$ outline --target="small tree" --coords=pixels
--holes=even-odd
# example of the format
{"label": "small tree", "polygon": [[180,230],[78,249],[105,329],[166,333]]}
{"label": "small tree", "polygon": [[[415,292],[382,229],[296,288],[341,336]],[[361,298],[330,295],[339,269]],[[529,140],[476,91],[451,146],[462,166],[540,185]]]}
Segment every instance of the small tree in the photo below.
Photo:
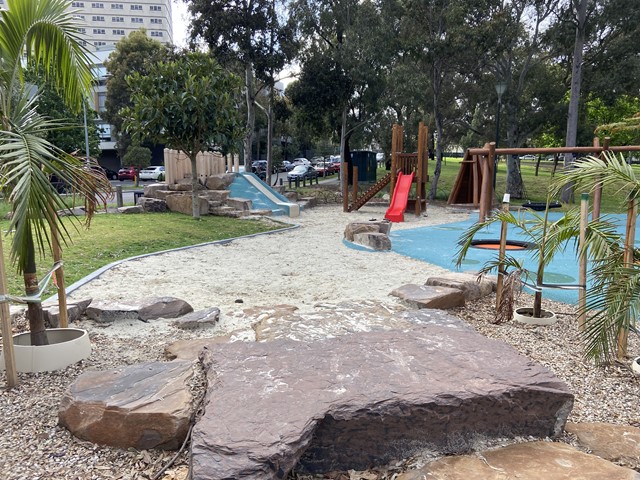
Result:
{"label": "small tree", "polygon": [[[152,156],[151,150],[149,148],[138,145],[132,145],[128,147],[128,148],[123,158],[124,165],[136,167],[139,170],[149,166]],[[136,175],[135,184],[137,187],[138,183],[139,177]]]}
{"label": "small tree", "polygon": [[124,108],[123,113],[125,129],[135,137],[145,137],[174,149],[183,151],[190,158],[192,170],[192,210],[194,220],[200,217],[197,198],[198,184],[196,157],[198,153],[218,145],[228,144],[229,139],[236,138],[239,130],[239,119],[237,114],[236,97],[240,95],[240,82],[237,77],[223,70],[213,58],[201,52],[184,52],[172,61],[159,63],[151,67],[147,76],[135,73],[127,79],[132,92],[133,108]]}

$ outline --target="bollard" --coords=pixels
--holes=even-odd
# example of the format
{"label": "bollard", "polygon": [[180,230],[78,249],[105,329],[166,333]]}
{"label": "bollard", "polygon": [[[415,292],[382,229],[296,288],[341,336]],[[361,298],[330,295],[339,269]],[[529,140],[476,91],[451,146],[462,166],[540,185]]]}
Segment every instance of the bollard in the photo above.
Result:
{"label": "bollard", "polygon": [[116,196],[117,206],[118,208],[123,207],[123,194],[122,187],[121,185],[117,185],[116,188]]}
{"label": "bollard", "polygon": [[279,185],[282,186],[283,186],[283,179],[281,178],[279,178]]}

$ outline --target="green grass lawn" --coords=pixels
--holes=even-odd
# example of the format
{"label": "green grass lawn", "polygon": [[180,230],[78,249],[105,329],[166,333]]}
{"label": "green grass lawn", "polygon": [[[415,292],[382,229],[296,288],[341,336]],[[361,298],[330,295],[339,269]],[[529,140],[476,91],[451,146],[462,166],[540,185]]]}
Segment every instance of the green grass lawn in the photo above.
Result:
{"label": "green grass lawn", "polygon": [[[71,235],[71,242],[63,246],[63,255],[65,282],[67,286],[82,278],[101,267],[115,261],[135,256],[169,249],[257,233],[281,228],[273,223],[253,220],[246,220],[212,216],[205,216],[196,222],[189,216],[177,213],[154,213],[141,215],[99,214],[94,217],[89,229],[81,227],[77,231],[69,219],[65,221]],[[0,224],[3,234],[3,242],[9,292],[13,294],[23,294],[24,290],[22,277],[18,274],[8,259],[12,235],[6,234],[9,222],[3,219]],[[37,259],[40,277],[50,269],[53,263],[51,257]],[[51,284],[45,296],[55,294],[55,288]]]}

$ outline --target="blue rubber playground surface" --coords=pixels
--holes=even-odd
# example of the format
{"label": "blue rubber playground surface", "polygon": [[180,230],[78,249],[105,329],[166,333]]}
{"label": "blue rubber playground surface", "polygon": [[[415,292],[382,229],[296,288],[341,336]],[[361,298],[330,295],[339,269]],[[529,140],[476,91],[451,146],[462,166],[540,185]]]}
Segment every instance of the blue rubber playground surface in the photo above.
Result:
{"label": "blue rubber playground surface", "polygon": [[[454,223],[420,227],[413,229],[391,231],[390,237],[393,251],[406,256],[440,266],[453,271],[477,271],[488,261],[496,257],[498,251],[478,248],[471,248],[460,268],[456,270],[455,261],[460,238],[464,232],[477,221],[477,213],[468,220]],[[565,251],[556,255],[552,263],[545,267],[544,284],[578,284],[578,263],[573,243],[570,241]],[[543,297],[572,304],[577,302],[578,290],[543,289]],[[538,262],[532,261],[532,250],[512,250],[507,253],[523,261],[526,268],[535,272]],[[478,233],[473,239],[480,240],[497,240],[500,236],[500,224],[497,223]],[[607,215],[606,218],[616,223],[620,232],[624,234],[624,227],[626,219],[625,215]],[[509,229],[507,235],[508,240],[528,241],[528,239]],[[562,214],[553,211],[548,217],[551,222],[560,218]],[[636,239],[640,238],[636,231]],[[525,291],[532,292],[525,287]],[[531,215],[529,212],[522,215]]]}

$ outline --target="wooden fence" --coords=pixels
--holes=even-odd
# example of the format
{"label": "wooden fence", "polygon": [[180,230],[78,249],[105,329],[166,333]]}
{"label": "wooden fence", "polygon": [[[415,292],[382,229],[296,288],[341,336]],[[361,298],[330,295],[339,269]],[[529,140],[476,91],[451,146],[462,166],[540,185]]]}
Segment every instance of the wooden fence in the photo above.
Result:
{"label": "wooden fence", "polygon": [[[200,180],[203,181],[209,176],[233,171],[239,171],[239,160],[237,156],[234,158],[229,155],[227,159],[217,152],[200,152],[197,156],[196,163],[197,173]],[[166,149],[164,151],[164,158],[166,178],[166,183],[171,184],[175,183],[185,178],[191,178],[191,163],[186,154],[181,151]]]}

